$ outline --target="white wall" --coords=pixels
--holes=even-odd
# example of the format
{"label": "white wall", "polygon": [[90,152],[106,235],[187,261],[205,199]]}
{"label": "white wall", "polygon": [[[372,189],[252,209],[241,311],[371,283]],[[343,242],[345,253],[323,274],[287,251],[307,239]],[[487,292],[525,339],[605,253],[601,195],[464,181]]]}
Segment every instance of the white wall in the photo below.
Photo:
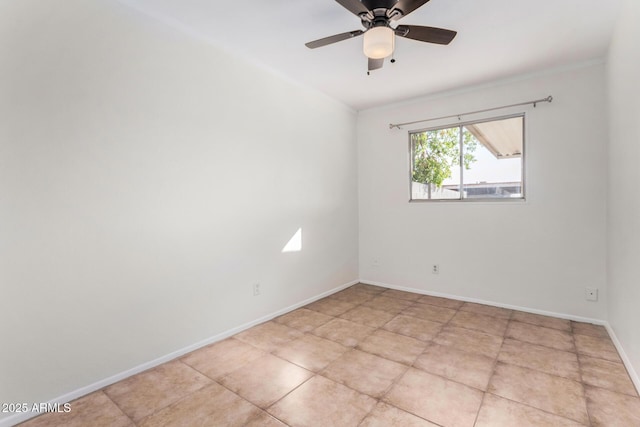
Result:
{"label": "white wall", "polygon": [[640,50],[637,42],[640,38],[640,29],[638,25],[640,18],[640,4],[633,0],[626,0],[622,9],[618,26],[611,46],[608,64],[608,80],[610,115],[609,176],[608,253],[609,313],[609,321],[636,372],[640,373],[640,188],[640,175],[638,163],[640,158],[640,59]]}
{"label": "white wall", "polygon": [[[62,0],[58,1],[23,0],[0,2],[0,346],[0,402],[43,402],[350,282],[358,277],[357,236],[356,113],[333,100],[251,66],[212,47],[156,23],[113,1]],[[303,228],[303,252],[284,254],[279,252],[299,227]],[[253,298],[250,284],[260,280],[263,296]]]}
{"label": "white wall", "polygon": [[[360,278],[368,281],[570,315],[606,319],[606,154],[607,128],[604,65],[592,64],[584,67],[452,93],[362,112],[358,121],[360,206]],[[542,98],[553,94],[553,103],[494,112],[493,116],[526,111],[526,203],[458,203],[454,202],[408,203],[408,130],[447,124],[452,121],[435,122],[407,127],[402,130],[390,130],[388,124],[442,116]],[[586,302],[585,287],[600,288],[599,302]],[[438,263],[441,274],[430,274],[430,265]],[[492,116],[485,114],[464,118],[468,120]]]}

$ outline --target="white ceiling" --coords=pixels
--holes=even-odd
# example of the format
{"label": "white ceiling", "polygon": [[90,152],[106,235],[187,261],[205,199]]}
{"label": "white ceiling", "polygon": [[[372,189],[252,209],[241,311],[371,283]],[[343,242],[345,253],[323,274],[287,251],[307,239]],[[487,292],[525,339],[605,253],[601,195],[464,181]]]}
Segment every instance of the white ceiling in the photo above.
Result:
{"label": "white ceiling", "polygon": [[124,3],[207,40],[223,48],[301,83],[317,89],[357,110],[429,94],[605,57],[621,0],[432,0],[408,16],[394,23],[440,27],[458,31],[458,35],[448,47],[397,38],[396,43],[396,64],[385,63],[384,68],[367,75],[367,62],[362,52],[362,36],[310,51],[303,43],[319,38],[362,28],[359,19],[333,0],[239,0],[222,2],[218,0],[119,0]]}

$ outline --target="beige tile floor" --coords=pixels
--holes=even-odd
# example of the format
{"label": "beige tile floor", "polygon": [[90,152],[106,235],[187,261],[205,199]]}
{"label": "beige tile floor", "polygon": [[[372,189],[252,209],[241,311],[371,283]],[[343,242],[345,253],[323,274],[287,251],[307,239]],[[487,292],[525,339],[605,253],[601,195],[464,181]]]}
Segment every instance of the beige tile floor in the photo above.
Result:
{"label": "beige tile floor", "polygon": [[640,399],[604,327],[498,308],[358,284],[338,293],[175,360],[112,385],[73,402],[69,414],[47,414],[27,422],[23,426],[321,426],[640,426]]}

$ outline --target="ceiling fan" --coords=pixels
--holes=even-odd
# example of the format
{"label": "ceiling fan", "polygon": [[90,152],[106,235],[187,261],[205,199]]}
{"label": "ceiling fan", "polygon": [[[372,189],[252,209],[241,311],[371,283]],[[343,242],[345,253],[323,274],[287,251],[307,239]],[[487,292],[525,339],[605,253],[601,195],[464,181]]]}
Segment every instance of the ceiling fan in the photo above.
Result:
{"label": "ceiling fan", "polygon": [[360,18],[364,29],[342,33],[312,41],[305,44],[308,48],[313,49],[356,37],[364,34],[363,52],[368,58],[368,72],[383,67],[384,59],[393,53],[395,46],[395,35],[402,37],[424,42],[447,45],[456,37],[457,31],[431,27],[412,25],[399,25],[395,28],[390,25],[391,21],[397,21],[428,2],[430,0],[335,0],[342,6]]}

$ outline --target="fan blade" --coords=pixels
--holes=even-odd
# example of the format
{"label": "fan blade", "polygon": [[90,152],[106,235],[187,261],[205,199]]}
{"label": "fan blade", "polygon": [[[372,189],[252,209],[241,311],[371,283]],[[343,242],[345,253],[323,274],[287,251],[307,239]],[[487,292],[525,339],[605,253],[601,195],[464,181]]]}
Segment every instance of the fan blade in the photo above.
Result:
{"label": "fan blade", "polygon": [[368,71],[370,71],[382,68],[384,63],[384,58],[380,59],[376,59],[368,58]]}
{"label": "fan blade", "polygon": [[420,41],[444,45],[448,45],[456,36],[458,32],[439,28],[413,25],[399,25],[395,30],[395,34],[399,36]]}
{"label": "fan blade", "polygon": [[305,44],[308,48],[313,49],[324,46],[334,43],[352,38],[359,36],[365,32],[361,30],[356,30],[349,32],[338,34],[309,42]]}
{"label": "fan blade", "polygon": [[351,12],[357,16],[362,14],[366,14],[370,11],[358,0],[336,0],[337,4],[338,3]]}
{"label": "fan blade", "polygon": [[399,0],[397,4],[392,8],[402,11],[402,16],[406,16],[418,8],[425,4],[430,0]]}

